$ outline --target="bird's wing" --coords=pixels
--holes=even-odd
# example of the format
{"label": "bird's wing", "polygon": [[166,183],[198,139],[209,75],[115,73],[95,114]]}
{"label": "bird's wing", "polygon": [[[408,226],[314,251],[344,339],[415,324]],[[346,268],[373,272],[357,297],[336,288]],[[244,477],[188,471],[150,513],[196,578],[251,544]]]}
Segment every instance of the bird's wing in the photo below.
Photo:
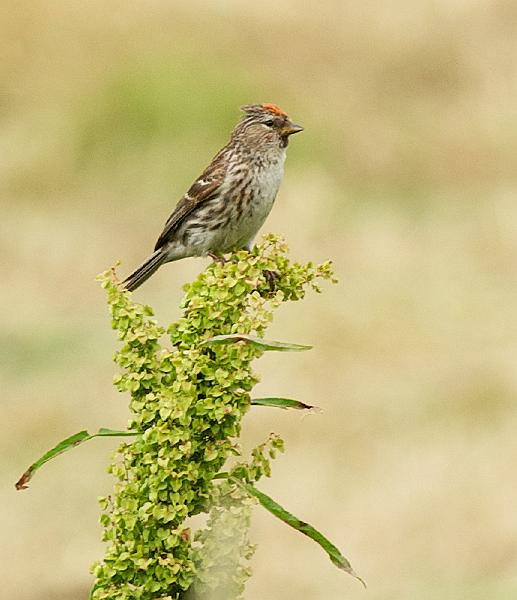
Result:
{"label": "bird's wing", "polygon": [[198,179],[194,182],[185,195],[181,198],[173,212],[168,219],[155,245],[155,251],[159,249],[172,240],[175,232],[184,219],[194,211],[199,206],[216,195],[224,182],[227,169],[227,165],[222,152],[220,152]]}

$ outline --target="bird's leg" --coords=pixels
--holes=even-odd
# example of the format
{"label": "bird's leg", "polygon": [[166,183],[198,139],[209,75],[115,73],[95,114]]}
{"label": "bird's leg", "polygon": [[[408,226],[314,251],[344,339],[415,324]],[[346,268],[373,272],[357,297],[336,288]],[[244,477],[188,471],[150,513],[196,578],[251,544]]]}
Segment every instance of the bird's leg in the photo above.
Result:
{"label": "bird's leg", "polygon": [[280,278],[280,274],[277,271],[265,270],[263,272],[270,289],[271,293],[276,291],[276,286],[277,282]]}
{"label": "bird's leg", "polygon": [[218,262],[221,264],[226,264],[227,260],[222,255],[218,255],[212,252],[208,252],[208,256],[213,259],[214,262]]}

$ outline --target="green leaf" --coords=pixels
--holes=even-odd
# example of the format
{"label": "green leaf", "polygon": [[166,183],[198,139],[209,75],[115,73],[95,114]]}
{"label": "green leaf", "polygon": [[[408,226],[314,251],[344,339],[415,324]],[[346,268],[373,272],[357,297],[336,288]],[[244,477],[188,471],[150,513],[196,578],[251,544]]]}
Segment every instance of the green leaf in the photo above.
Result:
{"label": "green leaf", "polygon": [[79,432],[61,441],[53,448],[47,452],[29,467],[15,484],[17,490],[27,489],[28,483],[32,478],[35,472],[44,464],[55,457],[87,441],[96,437],[132,436],[137,434],[137,432],[127,431],[118,431],[105,428],[100,428],[98,432],[94,434],[90,434],[85,430]]}
{"label": "green leaf", "polygon": [[251,405],[267,406],[280,408],[284,409],[288,409],[290,408],[299,410],[303,410],[322,411],[319,407],[309,405],[299,401],[286,398],[272,397],[266,397],[264,398],[256,398],[251,400]]}
{"label": "green leaf", "polygon": [[342,555],[338,548],[331,543],[326,537],[309,524],[302,521],[290,513],[268,496],[250,484],[245,483],[234,478],[232,480],[245,489],[252,496],[256,498],[262,506],[272,514],[301,533],[307,536],[321,546],[335,566],[351,575],[360,581],[366,587],[365,583],[354,571],[351,566],[349,561]]}
{"label": "green leaf", "polygon": [[311,349],[313,346],[290,343],[286,343],[264,339],[245,334],[230,334],[226,335],[220,335],[214,336],[203,341],[200,345],[219,345],[244,341],[259,349],[267,351],[302,351]]}
{"label": "green leaf", "polygon": [[93,599],[94,593],[100,586],[99,582],[95,582],[91,589],[89,593],[88,600],[92,600]]}

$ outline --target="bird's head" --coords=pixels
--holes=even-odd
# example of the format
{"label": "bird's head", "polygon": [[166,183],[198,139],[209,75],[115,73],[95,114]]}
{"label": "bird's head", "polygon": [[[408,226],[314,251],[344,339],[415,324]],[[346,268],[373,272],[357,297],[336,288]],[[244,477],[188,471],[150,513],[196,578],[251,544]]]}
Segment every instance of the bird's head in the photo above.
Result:
{"label": "bird's head", "polygon": [[287,114],[275,104],[267,103],[263,104],[256,104],[246,105],[240,108],[245,113],[242,119],[235,128],[233,135],[249,140],[255,147],[259,148],[286,147],[290,136],[303,130],[303,128],[291,121]]}

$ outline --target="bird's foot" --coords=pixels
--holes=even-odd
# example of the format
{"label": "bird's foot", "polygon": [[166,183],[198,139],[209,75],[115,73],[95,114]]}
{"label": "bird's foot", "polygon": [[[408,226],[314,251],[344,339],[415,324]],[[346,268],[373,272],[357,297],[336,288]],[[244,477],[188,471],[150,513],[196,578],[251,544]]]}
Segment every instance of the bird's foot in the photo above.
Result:
{"label": "bird's foot", "polygon": [[271,292],[275,292],[277,287],[277,282],[280,278],[280,274],[277,271],[265,270],[263,272],[270,289]]}
{"label": "bird's foot", "polygon": [[224,256],[215,254],[215,253],[210,252],[209,251],[208,256],[213,259],[214,262],[217,262],[224,265],[225,264],[228,262],[227,259],[224,258]]}

